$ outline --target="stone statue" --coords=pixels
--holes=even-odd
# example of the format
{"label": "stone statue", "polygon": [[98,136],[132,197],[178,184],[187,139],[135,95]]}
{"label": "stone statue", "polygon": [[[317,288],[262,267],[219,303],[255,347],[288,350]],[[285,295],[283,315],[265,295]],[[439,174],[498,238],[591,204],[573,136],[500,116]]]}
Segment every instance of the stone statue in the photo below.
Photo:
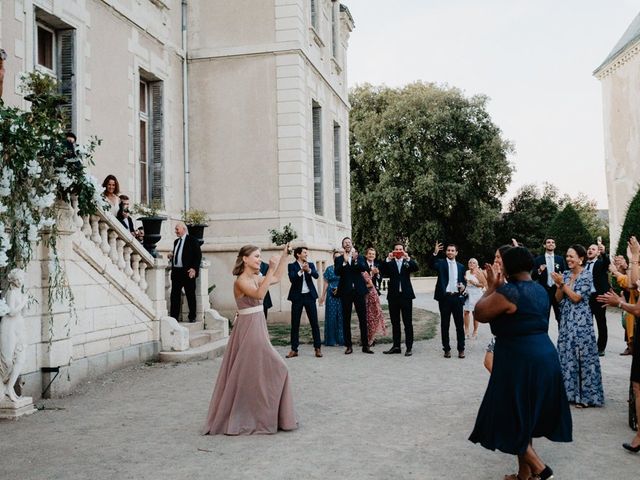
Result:
{"label": "stone statue", "polygon": [[10,271],[7,277],[9,285],[5,298],[9,311],[0,321],[0,378],[2,382],[0,386],[0,402],[7,395],[12,402],[17,402],[21,399],[14,390],[14,386],[25,364],[26,356],[26,346],[23,339],[24,325],[24,319],[21,311],[27,306],[28,296],[22,289],[24,283],[25,271],[16,268]]}

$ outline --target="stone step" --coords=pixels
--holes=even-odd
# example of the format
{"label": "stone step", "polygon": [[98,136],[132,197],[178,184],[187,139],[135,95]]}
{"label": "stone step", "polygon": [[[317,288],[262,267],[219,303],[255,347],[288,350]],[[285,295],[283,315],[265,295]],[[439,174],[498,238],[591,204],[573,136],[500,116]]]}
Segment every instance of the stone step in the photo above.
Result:
{"label": "stone step", "polygon": [[188,329],[191,332],[198,331],[202,331],[204,328],[204,321],[198,321],[194,322],[178,322],[179,325],[184,327]]}
{"label": "stone step", "polygon": [[227,347],[228,337],[225,337],[185,351],[179,352],[160,352],[159,357],[159,361],[166,362],[183,363],[193,361],[204,360],[217,357],[222,355]]}
{"label": "stone step", "polygon": [[212,341],[211,335],[207,332],[203,330],[204,331],[194,331],[190,332],[189,340],[189,344],[190,348],[195,348],[210,342]]}

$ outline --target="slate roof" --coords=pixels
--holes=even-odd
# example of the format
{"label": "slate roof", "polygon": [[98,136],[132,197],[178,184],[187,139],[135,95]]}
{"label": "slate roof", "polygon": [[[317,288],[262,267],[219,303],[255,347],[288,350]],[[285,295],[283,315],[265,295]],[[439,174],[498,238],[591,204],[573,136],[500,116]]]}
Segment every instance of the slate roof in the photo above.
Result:
{"label": "slate roof", "polygon": [[629,26],[625,32],[613,48],[605,60],[593,72],[594,75],[607,66],[617,57],[622,53],[632,44],[636,43],[640,38],[640,14],[638,14]]}

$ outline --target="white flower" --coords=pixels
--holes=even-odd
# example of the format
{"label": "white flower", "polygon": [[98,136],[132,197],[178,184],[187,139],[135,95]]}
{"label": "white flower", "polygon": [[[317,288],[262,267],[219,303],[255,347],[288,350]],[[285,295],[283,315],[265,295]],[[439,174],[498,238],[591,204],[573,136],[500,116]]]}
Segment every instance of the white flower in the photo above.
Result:
{"label": "white flower", "polygon": [[52,206],[55,200],[55,193],[51,192],[45,194],[41,196],[35,196],[33,199],[33,205],[39,210],[43,210]]}
{"label": "white flower", "polygon": [[70,187],[73,183],[73,178],[72,178],[65,172],[61,172],[58,176],[58,182],[61,187],[66,189],[66,188]]}
{"label": "white flower", "polygon": [[8,305],[4,299],[0,299],[0,317],[7,315],[10,311]]}
{"label": "white flower", "polygon": [[38,225],[38,229],[47,228],[49,228],[53,226],[56,222],[54,218],[42,218],[39,223]]}
{"label": "white flower", "polygon": [[15,133],[16,132],[18,128],[17,123],[16,125],[15,123],[10,126],[10,131],[11,133]]}
{"label": "white flower", "polygon": [[0,250],[0,267],[6,267],[8,264],[8,256],[7,256],[5,251],[4,250]]}
{"label": "white flower", "polygon": [[11,183],[14,178],[14,173],[10,168],[5,166],[2,170],[2,175],[0,178],[0,197],[8,196],[11,192]]}
{"label": "white flower", "polygon": [[6,213],[8,211],[8,207],[5,205],[1,203],[0,204],[0,214]]}
{"label": "white flower", "polygon": [[34,242],[38,240],[38,226],[36,225],[30,225],[28,230],[28,234],[27,237],[29,241]]}
{"label": "white flower", "polygon": [[28,175],[37,179],[38,178],[40,177],[40,173],[42,172],[42,168],[37,160],[34,159],[29,161],[27,169]]}

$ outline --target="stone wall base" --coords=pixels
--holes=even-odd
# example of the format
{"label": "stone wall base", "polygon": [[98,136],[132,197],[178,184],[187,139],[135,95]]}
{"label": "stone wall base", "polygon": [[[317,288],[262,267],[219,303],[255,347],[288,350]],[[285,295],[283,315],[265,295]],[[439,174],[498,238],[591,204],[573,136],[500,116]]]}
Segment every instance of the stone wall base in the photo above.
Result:
{"label": "stone wall base", "polygon": [[[60,371],[46,393],[46,398],[54,398],[68,395],[78,386],[86,381],[124,367],[141,363],[147,361],[154,361],[158,359],[160,348],[160,341],[151,341],[120,349],[95,355],[72,361],[70,366],[60,367]],[[23,383],[22,392],[37,400],[42,398],[43,391],[56,374],[38,371],[20,375]]]}

